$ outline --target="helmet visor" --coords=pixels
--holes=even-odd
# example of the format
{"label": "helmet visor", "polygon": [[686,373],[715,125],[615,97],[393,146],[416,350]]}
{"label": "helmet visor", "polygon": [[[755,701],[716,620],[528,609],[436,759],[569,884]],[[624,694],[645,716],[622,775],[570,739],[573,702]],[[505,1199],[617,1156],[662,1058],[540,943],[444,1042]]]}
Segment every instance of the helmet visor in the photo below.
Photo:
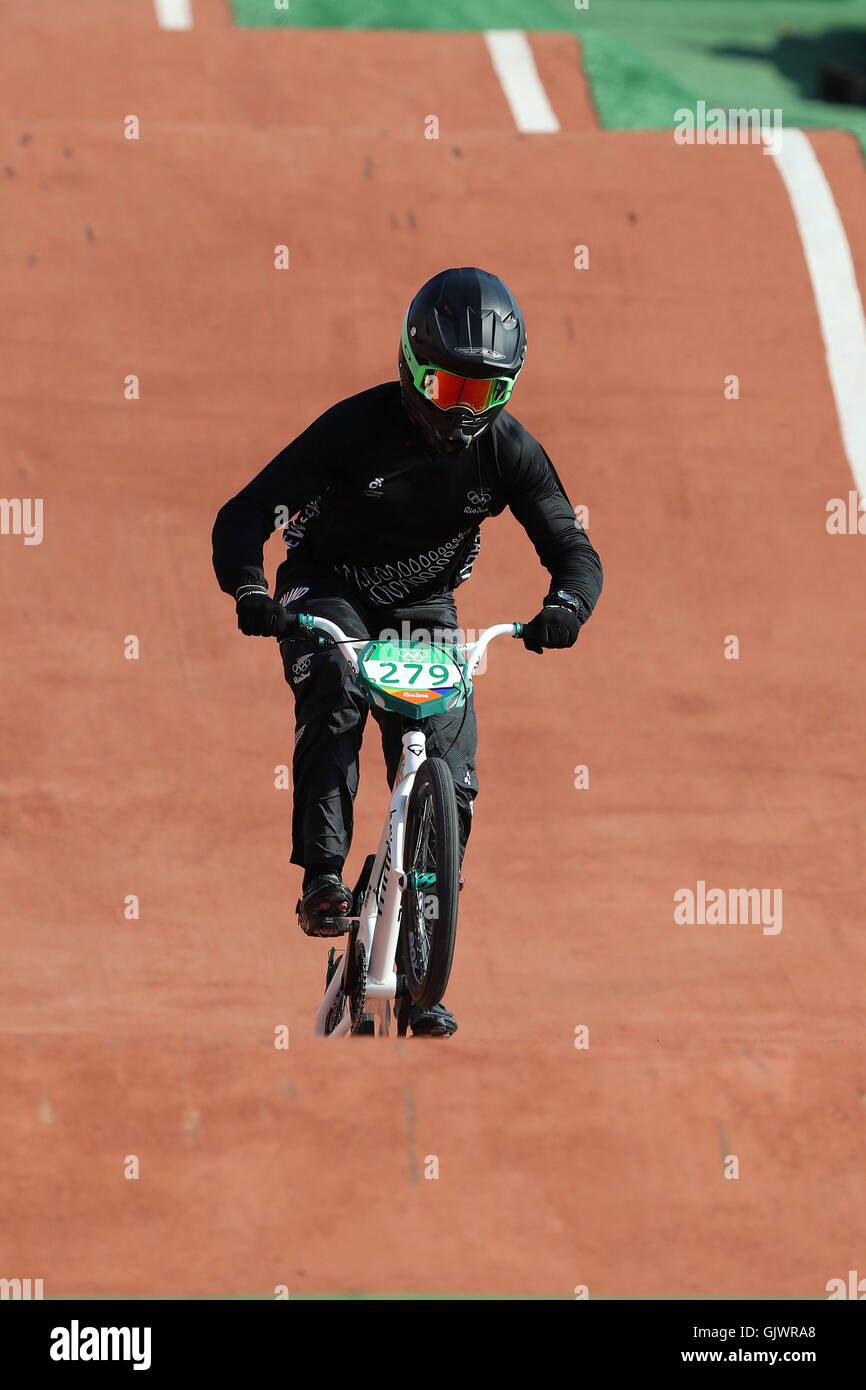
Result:
{"label": "helmet visor", "polygon": [[420,381],[416,383],[424,396],[443,410],[466,409],[476,414],[480,414],[494,406],[503,404],[510,396],[513,382],[510,378],[498,377],[483,379],[473,379],[454,375],[436,366],[427,366],[422,369]]}

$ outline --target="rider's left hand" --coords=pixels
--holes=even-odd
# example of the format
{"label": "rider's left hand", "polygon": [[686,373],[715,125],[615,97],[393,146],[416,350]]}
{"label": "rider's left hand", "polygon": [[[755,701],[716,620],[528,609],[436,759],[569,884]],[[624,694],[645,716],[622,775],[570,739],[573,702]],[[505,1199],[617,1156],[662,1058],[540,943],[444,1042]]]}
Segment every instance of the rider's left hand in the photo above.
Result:
{"label": "rider's left hand", "polygon": [[579,616],[570,608],[549,603],[525,626],[521,634],[527,650],[541,654],[544,649],[570,648],[576,642],[581,624]]}

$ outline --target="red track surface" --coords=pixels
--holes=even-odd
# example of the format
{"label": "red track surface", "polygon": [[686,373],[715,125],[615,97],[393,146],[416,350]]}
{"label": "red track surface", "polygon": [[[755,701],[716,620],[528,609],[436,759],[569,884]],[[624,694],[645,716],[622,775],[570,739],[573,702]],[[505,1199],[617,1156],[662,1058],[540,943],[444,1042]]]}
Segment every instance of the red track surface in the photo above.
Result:
{"label": "red track surface", "polygon": [[[782,182],[759,148],[678,149],[667,136],[598,133],[583,89],[566,81],[576,51],[555,35],[533,42],[563,134],[519,138],[479,37],[231,31],[212,4],[192,34],[159,34],[144,2],[117,18],[92,0],[72,18],[47,5],[11,5],[2,38],[20,61],[0,100],[7,233],[0,272],[5,494],[45,498],[44,544],[0,538],[0,578],[16,600],[4,618],[4,725],[14,732],[0,785],[4,881],[2,1273],[43,1277],[46,1294],[207,1294],[366,1290],[620,1295],[814,1295],[863,1259],[862,1152],[866,1112],[862,994],[863,547],[824,532],[825,500],[850,488],[805,264]],[[529,322],[530,351],[514,410],[548,447],[606,563],[606,594],[574,653],[533,656],[497,643],[478,685],[481,787],[450,1002],[462,1025],[452,1043],[325,1046],[308,1039],[324,955],[293,924],[298,872],[288,865],[289,793],[273,790],[273,766],[289,760],[290,708],[274,649],[241,639],[210,574],[209,529],[216,507],[332,399],[393,375],[397,322],[411,290],[438,267],[458,262],[490,265],[517,289]],[[546,580],[516,523],[489,523],[476,575],[459,596],[466,626],[532,616]],[[672,893],[696,883],[784,889],[784,928],[675,926]],[[855,246],[865,244],[866,194],[854,140],[823,133],[815,140]],[[373,843],[385,801],[379,751],[369,741],[353,867]],[[571,269],[575,244],[590,246],[590,271]],[[273,246],[286,242],[292,270],[273,270]],[[727,633],[740,636],[740,661],[722,659]],[[140,116],[141,140],[121,138],[128,113]],[[289,1052],[271,1046],[277,1024],[291,1027]],[[141,400],[123,400],[127,374],[140,376]],[[128,633],[141,638],[140,661],[122,658]],[[440,116],[440,141],[423,140],[427,114]],[[141,897],[140,921],[123,920],[129,893]],[[590,789],[572,788],[577,763],[589,764]],[[141,1159],[139,1182],[122,1178],[129,1153]],[[729,372],[740,376],[741,400],[723,398]],[[729,1153],[739,1156],[739,1181],[722,1177]],[[439,1156],[439,1180],[422,1176],[428,1154]]]}

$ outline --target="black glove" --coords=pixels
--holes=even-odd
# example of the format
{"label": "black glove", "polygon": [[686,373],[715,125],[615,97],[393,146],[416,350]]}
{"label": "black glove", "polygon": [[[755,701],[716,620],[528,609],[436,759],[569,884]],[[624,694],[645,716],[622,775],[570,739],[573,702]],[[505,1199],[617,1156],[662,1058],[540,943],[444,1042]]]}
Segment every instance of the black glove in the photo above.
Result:
{"label": "black glove", "polygon": [[239,630],[249,636],[282,636],[286,628],[286,611],[283,605],[270,597],[265,589],[243,587],[238,590],[236,608]]}
{"label": "black glove", "polygon": [[521,635],[527,650],[541,654],[543,649],[566,648],[573,646],[577,639],[581,623],[578,614],[568,607],[548,603],[523,629]]}

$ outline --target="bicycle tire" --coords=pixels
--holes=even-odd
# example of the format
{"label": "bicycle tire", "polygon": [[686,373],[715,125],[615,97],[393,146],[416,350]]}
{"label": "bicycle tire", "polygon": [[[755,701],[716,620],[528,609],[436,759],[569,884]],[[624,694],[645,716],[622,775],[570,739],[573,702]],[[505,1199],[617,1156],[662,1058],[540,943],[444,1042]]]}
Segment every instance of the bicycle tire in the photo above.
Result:
{"label": "bicycle tire", "polygon": [[[444,760],[433,756],[422,764],[414,780],[407,808],[404,843],[404,871],[408,877],[416,873],[435,874],[435,892],[411,885],[403,889],[400,912],[400,936],[402,963],[408,992],[414,1002],[426,1008],[438,1003],[444,995],[450,977],[456,940],[459,881],[459,845],[458,812],[452,775]],[[432,912],[428,900],[433,897]]]}

